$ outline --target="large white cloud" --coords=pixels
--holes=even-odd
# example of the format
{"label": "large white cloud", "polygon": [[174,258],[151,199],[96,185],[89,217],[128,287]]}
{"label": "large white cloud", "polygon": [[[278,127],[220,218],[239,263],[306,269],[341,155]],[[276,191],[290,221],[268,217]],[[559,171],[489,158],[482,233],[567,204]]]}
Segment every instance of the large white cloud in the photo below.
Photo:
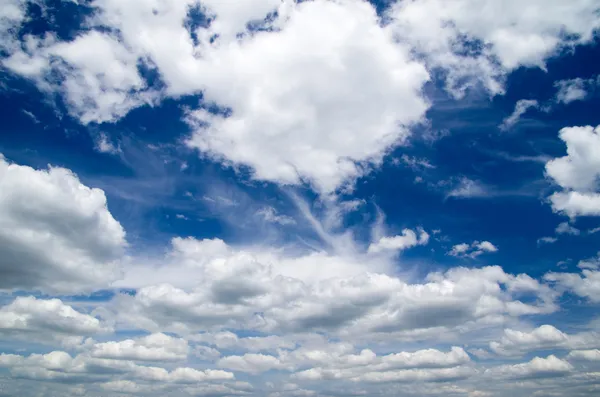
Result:
{"label": "large white cloud", "polygon": [[[163,283],[152,284],[152,276],[144,283],[142,269],[131,268],[132,273],[126,275],[123,286],[131,286],[128,281],[142,283],[134,296],[124,295],[115,300],[113,310],[120,320],[154,332],[162,330],[191,334],[196,331],[217,330],[226,328],[288,333],[323,331],[357,337],[372,333],[406,333],[436,329],[451,332],[468,323],[475,328],[502,318],[517,318],[523,315],[549,313],[556,310],[552,290],[526,275],[512,276],[496,266],[477,269],[456,268],[444,273],[431,273],[423,283],[409,283],[393,275],[392,267],[387,268],[391,275],[371,272],[369,261],[379,259],[368,256],[359,257],[365,262],[360,266],[334,254],[327,260],[309,253],[299,258],[247,249],[241,250],[231,247],[219,240],[175,239],[172,253],[167,255],[167,263],[151,272],[162,275]],[[322,277],[315,279],[311,271],[299,272],[295,266],[311,261],[321,271]],[[330,263],[339,271],[337,275],[330,275]],[[519,300],[521,295],[529,297],[528,304]]]}
{"label": "large white cloud", "polygon": [[395,2],[389,15],[394,19],[392,23],[402,41],[408,43],[424,56],[431,68],[439,68],[447,73],[447,87],[457,95],[461,95],[467,87],[479,82],[493,94],[503,92],[503,81],[506,73],[521,66],[544,68],[546,59],[558,52],[561,48],[593,41],[594,32],[600,25],[597,15],[598,5],[594,0],[577,0],[566,3],[561,0],[531,0],[526,2],[511,0],[500,2],[493,0],[420,0]]}
{"label": "large white cloud", "polygon": [[113,330],[93,316],[79,312],[57,299],[44,300],[31,297],[18,297],[11,303],[0,308],[0,334],[5,338],[52,344],[57,343],[68,346],[76,345],[82,342],[84,336],[89,336],[100,333],[105,333]]}
{"label": "large white cloud", "polygon": [[559,137],[567,144],[567,155],[549,161],[546,165],[546,175],[564,190],[552,194],[549,198],[554,211],[566,214],[571,217],[584,216],[596,216],[600,214],[600,127],[585,126],[583,127],[568,127],[560,130]]}
{"label": "large white cloud", "polygon": [[172,361],[185,360],[189,352],[189,347],[186,340],[179,338],[175,338],[161,333],[157,333],[136,339],[130,339],[119,341],[113,341],[101,343],[96,343],[92,348],[90,354],[94,357],[110,359],[130,360],[137,361]]}
{"label": "large white cloud", "polygon": [[102,190],[87,187],[81,183],[75,174],[65,168],[51,167],[47,170],[39,170],[11,163],[0,156],[0,269],[2,273],[0,280],[0,289],[9,290],[18,288],[60,292],[74,292],[105,286],[118,276],[118,261],[122,256],[126,243],[124,230],[108,211],[105,194]]}
{"label": "large white cloud", "polygon": [[530,351],[554,349],[588,349],[594,347],[600,346],[600,341],[598,343],[599,333],[587,331],[575,334],[567,334],[559,330],[554,326],[546,324],[529,331],[522,331],[510,329],[505,329],[504,334],[499,342],[490,342],[490,349],[496,353],[502,355],[521,355]]}

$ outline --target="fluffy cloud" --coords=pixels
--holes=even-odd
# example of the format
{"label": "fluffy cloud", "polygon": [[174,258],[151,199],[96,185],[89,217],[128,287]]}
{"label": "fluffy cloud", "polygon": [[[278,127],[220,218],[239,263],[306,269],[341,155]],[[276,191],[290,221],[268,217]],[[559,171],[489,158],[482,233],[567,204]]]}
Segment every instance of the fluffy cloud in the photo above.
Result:
{"label": "fluffy cloud", "polygon": [[596,349],[592,349],[594,350],[578,350],[572,351],[568,354],[567,359],[572,360],[595,361],[600,361],[600,350]]}
{"label": "fluffy cloud", "polygon": [[[395,42],[391,30],[381,27],[373,6],[365,2],[349,0],[337,2],[319,1],[297,3],[277,20],[278,31],[256,34],[250,39],[211,49],[209,62],[220,67],[218,71],[210,69],[211,79],[206,81],[206,98],[232,110],[228,117],[201,109],[189,113],[188,119],[195,131],[188,144],[216,158],[250,167],[256,178],[286,184],[297,184],[304,180],[311,183],[318,191],[326,193],[361,175],[371,163],[377,164],[388,149],[408,136],[408,126],[421,120],[427,107],[420,90],[429,77],[422,65],[411,60],[408,48]],[[345,21],[331,30],[332,21]]]}
{"label": "fluffy cloud", "polygon": [[[456,268],[444,273],[431,273],[425,282],[410,284],[395,276],[369,273],[370,256],[364,256],[364,267],[355,268],[352,262],[346,263],[343,257],[325,260],[310,253],[301,258],[270,254],[250,249],[241,250],[231,247],[219,240],[175,239],[173,252],[167,255],[168,263],[157,270],[164,282],[183,283],[181,288],[170,284],[147,284],[139,289],[134,296],[121,295],[110,308],[121,321],[155,332],[168,330],[190,335],[197,331],[228,329],[252,329],[256,331],[291,333],[313,331],[325,331],[333,334],[360,337],[373,333],[408,333],[436,329],[450,333],[467,323],[476,328],[494,319],[555,311],[552,291],[535,280],[523,275],[515,276],[504,273],[500,267],[473,269]],[[237,346],[242,342],[226,334],[209,334],[196,339],[217,346]],[[297,266],[305,263],[312,263],[320,269],[321,278],[315,279],[311,272],[297,272]],[[347,272],[332,276],[326,271],[330,262]],[[133,269],[125,279],[141,282],[144,275]],[[518,295],[528,295],[529,303],[519,302]],[[479,242],[477,250],[488,245]]]}
{"label": "fluffy cloud", "polygon": [[129,339],[117,342],[112,341],[103,343],[98,343],[93,346],[90,353],[93,357],[109,359],[140,361],[172,361],[185,360],[189,352],[189,347],[186,340],[169,336],[161,333],[157,333],[136,339]]}
{"label": "fluffy cloud", "polygon": [[536,0],[525,3],[515,0],[506,1],[501,4],[493,0],[462,0],[449,2],[442,0],[422,0],[418,1],[399,1],[393,5],[389,15],[400,39],[412,45],[416,51],[424,56],[430,66],[447,71],[447,88],[457,95],[463,94],[466,87],[481,84],[494,94],[503,92],[503,80],[507,72],[521,66],[530,67],[535,66],[544,68],[546,59],[562,48],[591,41],[600,23],[596,17],[597,4],[589,0],[579,0],[565,3],[560,0]]}
{"label": "fluffy cloud", "polygon": [[496,353],[502,355],[521,355],[529,351],[553,349],[588,349],[600,345],[598,341],[599,336],[597,332],[583,332],[576,334],[567,334],[550,325],[543,325],[530,331],[519,331],[511,329],[505,329],[504,334],[500,341],[490,343],[490,349]]}
{"label": "fluffy cloud", "polygon": [[550,272],[544,276],[545,280],[556,284],[559,290],[569,292],[588,299],[592,302],[600,302],[600,271],[583,268],[581,274],[573,273],[560,273]]}
{"label": "fluffy cloud", "polygon": [[546,165],[546,175],[564,190],[552,194],[549,198],[554,211],[566,214],[571,217],[600,214],[600,197],[598,181],[600,177],[600,127],[584,126],[586,127],[571,127],[560,129],[559,137],[567,144],[567,155],[550,161]]}
{"label": "fluffy cloud", "polygon": [[553,355],[551,355],[546,358],[536,357],[526,363],[500,366],[486,371],[486,373],[495,377],[497,376],[510,378],[525,379],[541,378],[565,376],[572,372],[574,368],[569,362],[558,358]]}
{"label": "fluffy cloud", "polygon": [[86,290],[93,286],[104,286],[118,275],[117,261],[122,255],[126,244],[124,230],[107,209],[106,198],[102,190],[89,188],[81,183],[75,174],[66,169],[52,167],[47,170],[39,170],[10,163],[0,156],[0,189],[3,193],[0,197],[0,266],[3,276],[0,280],[0,289],[40,289],[46,291],[70,292]]}
{"label": "fluffy cloud", "polygon": [[476,241],[470,244],[464,243],[454,245],[448,253],[448,255],[459,257],[464,257],[475,258],[485,253],[490,253],[497,252],[498,248],[489,241]]}
{"label": "fluffy cloud", "polygon": [[100,320],[87,314],[81,313],[57,299],[44,300],[33,297],[17,297],[13,302],[0,308],[0,334],[7,338],[11,338],[52,344],[59,343],[68,346],[76,345],[82,342],[83,337],[105,332],[111,332],[110,328],[102,324]]}
{"label": "fluffy cloud", "polygon": [[368,253],[378,253],[388,251],[400,251],[419,245],[426,245],[429,240],[429,234],[420,228],[419,232],[419,236],[413,231],[409,229],[402,230],[402,235],[398,235],[393,237],[382,237],[376,242],[371,244],[368,248]]}
{"label": "fluffy cloud", "polygon": [[558,81],[554,84],[557,89],[555,100],[558,103],[568,104],[575,101],[584,100],[596,87],[600,85],[600,75],[599,77],[590,79],[584,79],[578,78]]}
{"label": "fluffy cloud", "polygon": [[73,357],[64,351],[54,351],[45,355],[33,354],[27,357],[16,355],[0,354],[0,367],[8,368],[12,376],[30,380],[83,382],[96,381],[109,381],[127,380],[122,378],[127,378],[135,380],[142,380],[148,382],[161,382],[175,384],[190,384],[199,382],[228,381],[235,378],[232,373],[220,370],[199,370],[187,367],[180,367],[169,371],[161,367],[152,367],[138,365],[131,361],[123,361],[93,358],[83,354]]}

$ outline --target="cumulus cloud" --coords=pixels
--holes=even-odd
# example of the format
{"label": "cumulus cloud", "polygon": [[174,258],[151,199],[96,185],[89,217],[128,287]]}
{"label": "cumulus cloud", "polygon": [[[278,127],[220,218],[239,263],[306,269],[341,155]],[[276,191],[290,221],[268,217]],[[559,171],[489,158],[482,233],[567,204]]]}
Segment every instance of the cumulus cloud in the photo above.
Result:
{"label": "cumulus cloud", "polygon": [[368,248],[368,253],[380,253],[386,251],[400,251],[419,245],[426,245],[429,240],[429,234],[422,229],[419,229],[419,236],[413,231],[409,229],[404,229],[401,235],[399,235],[392,237],[381,237],[378,241],[371,244]]}
{"label": "cumulus cloud", "polygon": [[449,2],[442,0],[422,0],[418,1],[400,1],[393,4],[389,15],[400,39],[411,44],[419,54],[423,55],[431,67],[444,70],[447,74],[447,88],[458,96],[462,95],[469,86],[481,85],[494,94],[503,93],[503,83],[506,73],[521,66],[545,68],[545,60],[563,48],[593,40],[595,30],[600,24],[595,16],[597,5],[587,0],[578,0],[567,4],[559,0],[546,1],[542,0],[529,1],[525,4],[517,0],[511,0],[501,5],[493,0],[462,0]]}
{"label": "cumulus cloud", "polygon": [[[387,150],[408,136],[408,126],[421,120],[427,107],[420,90],[429,77],[423,65],[411,60],[408,47],[396,43],[390,30],[381,26],[373,7],[366,2],[354,1],[319,1],[297,3],[278,19],[276,32],[256,34],[255,38],[212,49],[212,62],[221,66],[219,72],[212,70],[213,80],[207,82],[206,96],[217,103],[232,110],[228,117],[201,109],[188,113],[188,121],[195,131],[187,144],[223,161],[250,167],[255,178],[286,184],[311,183],[317,191],[328,193],[363,174],[371,164],[378,164]],[[332,21],[345,21],[331,31]],[[245,66],[242,73],[237,67],[242,61]]]}
{"label": "cumulus cloud", "polygon": [[90,382],[127,380],[122,377],[137,380],[142,380],[148,382],[160,382],[174,384],[190,384],[200,382],[227,381],[235,379],[234,373],[220,370],[199,370],[187,367],[179,367],[169,371],[161,367],[142,366],[130,361],[123,361],[95,358],[82,354],[73,357],[68,353],[61,351],[54,351],[47,354],[34,354],[26,356],[7,354],[0,354],[0,367],[8,368],[12,376],[30,380],[74,382]]}
{"label": "cumulus cloud", "polygon": [[575,273],[561,273],[551,272],[545,275],[544,279],[555,284],[561,291],[567,291],[581,297],[589,299],[592,302],[600,302],[600,271],[587,268],[583,268],[581,274]]}
{"label": "cumulus cloud", "polygon": [[563,190],[552,194],[549,198],[552,207],[555,212],[563,213],[571,217],[600,215],[600,186],[598,182],[600,178],[600,127],[584,126],[586,127],[568,127],[560,130],[559,137],[567,144],[567,155],[550,160],[546,165],[546,175]]}
{"label": "cumulus cloud", "polygon": [[88,187],[82,184],[74,173],[64,168],[52,167],[44,171],[11,163],[0,156],[0,209],[0,268],[3,275],[0,279],[0,289],[8,290],[17,288],[59,292],[76,292],[106,286],[118,276],[118,262],[126,245],[124,230],[108,210],[105,194],[102,190]]}
{"label": "cumulus cloud", "polygon": [[498,376],[503,377],[521,379],[528,379],[543,378],[565,376],[572,372],[574,368],[568,361],[560,359],[553,355],[546,357],[548,358],[536,357],[529,362],[518,364],[500,366],[486,371],[486,373],[494,377]]}
{"label": "cumulus cloud", "polygon": [[112,329],[93,316],[82,313],[65,304],[60,299],[39,299],[31,297],[18,297],[12,302],[0,308],[0,333],[4,338],[25,340],[50,344],[57,343],[67,346],[72,346],[82,343],[83,337],[101,333],[111,332]]}
{"label": "cumulus cloud", "polygon": [[92,357],[121,360],[144,361],[172,361],[185,360],[189,352],[189,347],[186,340],[179,338],[175,338],[161,333],[157,333],[136,339],[129,339],[117,342],[113,341],[94,344],[90,353]]}
{"label": "cumulus cloud", "polygon": [[[268,255],[250,250],[238,250],[219,240],[204,240],[174,240],[174,252],[168,255],[169,264],[159,269],[163,284],[149,284],[138,289],[134,296],[122,295],[113,304],[112,310],[119,320],[153,332],[168,330],[190,335],[197,331],[242,328],[268,333],[292,333],[317,331],[361,337],[370,333],[410,333],[418,330],[445,329],[448,333],[468,321],[475,328],[492,318],[521,316],[526,314],[547,313],[555,310],[551,291],[535,280],[523,275],[515,276],[507,274],[497,267],[470,270],[459,268],[443,273],[431,273],[425,283],[408,283],[395,276],[371,273],[368,267],[359,267],[343,258],[326,258],[309,254],[299,258]],[[315,279],[311,271],[298,271],[299,264],[314,264],[321,278]],[[520,302],[517,297],[525,292],[537,298],[528,303]],[[336,269],[346,269],[346,274],[329,275],[331,264]],[[125,277],[140,282],[143,275],[136,271]],[[475,249],[489,249],[488,244],[478,243]],[[176,284],[184,280],[181,288],[166,283],[166,279]],[[240,344],[230,334],[229,339],[233,345]],[[224,343],[212,341],[206,336],[208,344]]]}
{"label": "cumulus cloud", "polygon": [[454,245],[447,255],[459,257],[468,257],[473,259],[485,253],[493,253],[498,251],[498,249],[495,245],[488,241],[476,241],[470,244],[464,243]]}

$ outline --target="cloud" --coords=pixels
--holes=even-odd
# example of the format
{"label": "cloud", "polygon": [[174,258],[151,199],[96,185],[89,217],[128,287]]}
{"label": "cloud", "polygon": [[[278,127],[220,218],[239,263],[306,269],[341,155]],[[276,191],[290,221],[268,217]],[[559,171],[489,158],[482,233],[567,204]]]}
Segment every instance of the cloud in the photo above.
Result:
{"label": "cloud", "polygon": [[558,225],[555,230],[556,234],[560,235],[563,234],[574,235],[576,236],[581,234],[580,230],[574,227],[567,222],[563,222]]}
{"label": "cloud", "polygon": [[569,362],[560,359],[553,355],[551,355],[546,358],[536,357],[526,363],[500,366],[486,371],[488,375],[495,377],[499,376],[508,378],[521,379],[550,378],[569,375],[575,369]]}
{"label": "cloud", "polygon": [[97,135],[96,144],[96,150],[101,153],[113,154],[117,154],[121,152],[120,147],[116,146],[111,142],[106,134],[101,133]]}
{"label": "cloud", "polygon": [[376,254],[387,251],[400,251],[419,245],[426,245],[429,240],[429,234],[422,229],[419,229],[419,236],[413,231],[409,229],[403,229],[402,235],[398,235],[393,237],[382,237],[376,242],[369,245],[368,252]]}
{"label": "cloud", "polygon": [[[549,313],[556,309],[550,291],[535,280],[522,275],[512,277],[496,266],[472,270],[457,268],[444,273],[431,273],[426,282],[410,284],[396,276],[372,273],[377,258],[370,259],[365,266],[357,266],[350,258],[311,254],[290,258],[283,253],[275,254],[248,248],[241,250],[231,247],[219,240],[176,240],[164,266],[149,272],[147,267],[127,275],[122,286],[132,285],[126,280],[135,280],[139,288],[134,296],[122,295],[108,308],[119,321],[153,332],[168,331],[189,335],[199,331],[209,331],[244,329],[270,334],[308,332],[324,332],[362,337],[371,333],[407,333],[437,329],[450,333],[466,321],[475,328],[492,317],[518,317],[526,314]],[[516,296],[524,292],[535,298],[528,303],[520,302]],[[490,251],[491,245],[477,242],[473,249]],[[160,274],[160,283],[154,284],[151,274]],[[166,281],[183,286],[178,288]],[[314,266],[314,274],[308,266]]]}
{"label": "cloud", "polygon": [[280,225],[293,225],[297,222],[292,218],[288,216],[284,215],[278,215],[276,210],[272,207],[264,207],[257,211],[257,215],[263,218],[266,222],[279,224]]}
{"label": "cloud", "polygon": [[600,77],[587,79],[578,78],[567,80],[561,80],[554,83],[555,88],[557,88],[557,92],[555,96],[555,102],[564,104],[568,104],[572,102],[584,100],[600,83]]}
{"label": "cloud", "polygon": [[74,346],[83,342],[83,336],[90,336],[95,334],[111,332],[112,329],[93,316],[79,312],[57,299],[38,299],[30,295],[29,297],[18,297],[8,305],[0,307],[0,335],[7,339],[14,339],[51,344],[58,343],[64,346]]}
{"label": "cloud", "polygon": [[505,130],[510,130],[513,126],[517,124],[522,116],[530,109],[539,107],[538,101],[534,100],[519,100],[516,104],[513,112],[511,115],[504,119],[502,125],[501,123],[500,129]]}
{"label": "cloud", "polygon": [[0,195],[0,268],[3,275],[0,279],[0,289],[8,290],[17,288],[58,292],[76,292],[106,286],[118,276],[118,262],[122,257],[126,245],[125,232],[108,210],[105,196],[102,190],[87,187],[81,183],[75,174],[65,168],[51,167],[45,171],[10,163],[0,156],[0,191],[7,193]]}
{"label": "cloud", "polygon": [[546,237],[542,237],[537,240],[537,245],[539,246],[545,244],[552,244],[559,240],[555,237],[548,236]]}
{"label": "cloud", "polygon": [[486,186],[479,182],[466,177],[458,178],[458,183],[447,193],[446,197],[463,198],[471,198],[486,197],[490,195],[490,191]]}
{"label": "cloud", "polygon": [[452,256],[461,257],[468,257],[473,259],[485,253],[493,253],[498,251],[498,249],[495,245],[488,241],[476,241],[470,244],[464,243],[454,245],[452,248],[447,254]]}
{"label": "cloud", "polygon": [[449,2],[442,0],[424,0],[420,1],[401,1],[393,3],[389,16],[399,38],[410,45],[423,56],[430,67],[443,70],[446,74],[446,88],[457,96],[462,96],[469,87],[481,85],[493,94],[502,93],[505,74],[521,66],[545,68],[545,60],[564,48],[568,48],[579,43],[590,43],[593,39],[595,30],[600,25],[596,17],[597,5],[585,0],[572,1],[567,5],[559,0],[546,1],[542,0],[529,1],[526,5],[516,0],[511,0],[500,5],[493,0],[462,0]]}
{"label": "cloud", "polygon": [[582,361],[600,361],[600,350],[596,349],[591,350],[576,350],[572,351],[567,355],[567,359],[575,361],[581,360]]}
{"label": "cloud", "polygon": [[559,273],[553,272],[547,273],[544,277],[545,280],[556,284],[557,287],[562,291],[567,291],[581,297],[589,299],[592,302],[600,302],[600,271],[583,268],[581,274],[573,273]]}
{"label": "cloud", "polygon": [[113,341],[102,343],[96,343],[91,349],[90,353],[92,357],[108,359],[142,361],[174,361],[185,360],[189,352],[189,347],[186,340],[169,336],[161,333],[157,333],[136,339],[129,339],[117,342]]}
{"label": "cloud", "polygon": [[138,365],[131,361],[121,361],[95,358],[82,354],[73,357],[64,351],[54,351],[45,355],[35,354],[27,356],[0,354],[0,367],[8,368],[12,376],[24,379],[46,381],[79,382],[117,381],[124,377],[135,380],[142,380],[148,382],[158,382],[170,384],[191,384],[199,382],[228,381],[235,379],[234,374],[230,372],[219,370],[199,370],[187,367],[179,367],[169,371],[161,367],[151,367]]}
{"label": "cloud", "polygon": [[[206,98],[232,110],[228,117],[201,109],[189,112],[187,120],[195,131],[187,144],[229,164],[245,165],[251,169],[255,178],[287,185],[297,185],[308,181],[317,192],[328,193],[364,174],[370,166],[379,164],[387,151],[410,135],[407,127],[421,120],[428,106],[420,91],[429,76],[424,66],[410,59],[409,48],[395,42],[392,31],[381,26],[373,7],[365,1],[319,1],[299,3],[288,9],[288,13],[278,18],[276,31],[256,34],[250,39],[212,48],[210,61],[220,69],[209,69],[212,76],[205,91]],[[345,22],[331,30],[333,20]],[[242,59],[245,66],[243,70],[237,68]]]}
{"label": "cloud", "polygon": [[559,137],[567,144],[567,155],[550,160],[546,165],[546,175],[563,190],[552,194],[549,198],[552,207],[555,212],[563,213],[571,217],[600,215],[600,197],[598,181],[600,177],[600,127],[584,126],[586,127],[568,127],[560,130]]}

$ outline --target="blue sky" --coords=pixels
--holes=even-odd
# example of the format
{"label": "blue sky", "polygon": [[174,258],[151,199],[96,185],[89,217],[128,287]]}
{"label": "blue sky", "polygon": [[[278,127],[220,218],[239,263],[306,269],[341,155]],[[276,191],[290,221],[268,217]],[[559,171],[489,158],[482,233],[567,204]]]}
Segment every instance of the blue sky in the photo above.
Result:
{"label": "blue sky", "polygon": [[0,14],[0,230],[0,305],[0,395],[250,395],[263,396],[400,395],[517,396],[594,395],[598,392],[600,272],[600,78],[598,74],[600,9],[596,1],[507,1],[503,6],[490,0],[434,0],[367,2],[362,0],[126,1],[7,1]]}

